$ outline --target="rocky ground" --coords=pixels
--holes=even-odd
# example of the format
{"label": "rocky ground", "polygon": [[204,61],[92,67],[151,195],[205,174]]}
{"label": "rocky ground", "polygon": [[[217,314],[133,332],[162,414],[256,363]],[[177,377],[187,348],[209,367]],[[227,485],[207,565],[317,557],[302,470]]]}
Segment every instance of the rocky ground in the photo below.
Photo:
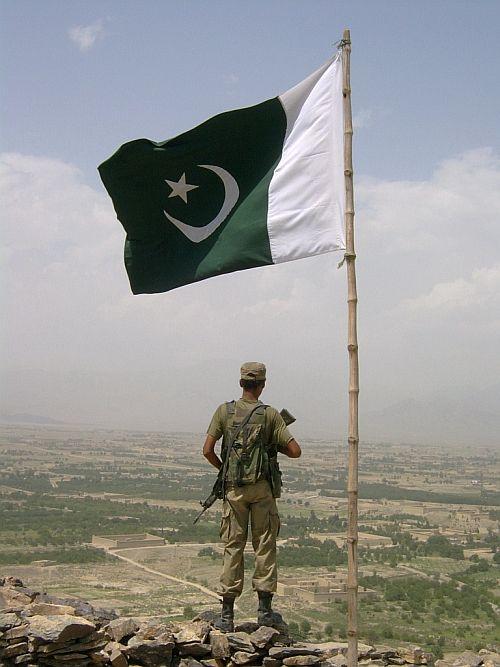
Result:
{"label": "rocky ground", "polygon": [[[58,598],[27,588],[18,578],[6,577],[0,580],[0,666],[23,665],[27,667],[44,666],[74,667],[88,665],[100,665],[118,667],[237,667],[241,666],[286,667],[347,667],[346,656],[347,644],[338,642],[314,645],[294,642],[284,627],[278,629],[260,626],[251,621],[239,624],[233,633],[222,634],[211,626],[217,612],[205,612],[193,620],[180,623],[165,623],[152,619],[117,618],[115,613],[95,608],[83,601],[72,598]],[[400,649],[359,644],[359,664],[369,667],[384,667],[388,665],[434,665],[433,656],[417,647]],[[435,667],[500,667],[500,654],[485,649],[477,653],[467,651],[453,661],[436,661]]]}

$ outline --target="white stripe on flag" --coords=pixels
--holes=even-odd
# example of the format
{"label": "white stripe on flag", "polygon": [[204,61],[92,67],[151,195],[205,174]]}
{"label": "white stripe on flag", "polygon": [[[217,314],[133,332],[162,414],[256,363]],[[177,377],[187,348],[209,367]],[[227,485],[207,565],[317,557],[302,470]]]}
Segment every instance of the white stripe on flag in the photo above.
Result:
{"label": "white stripe on flag", "polygon": [[269,187],[268,232],[273,262],[279,263],[345,248],[344,217],[344,203],[345,197],[343,151],[343,131],[342,64],[340,54],[304,81],[279,97],[287,116],[287,131],[281,159],[276,168]]}

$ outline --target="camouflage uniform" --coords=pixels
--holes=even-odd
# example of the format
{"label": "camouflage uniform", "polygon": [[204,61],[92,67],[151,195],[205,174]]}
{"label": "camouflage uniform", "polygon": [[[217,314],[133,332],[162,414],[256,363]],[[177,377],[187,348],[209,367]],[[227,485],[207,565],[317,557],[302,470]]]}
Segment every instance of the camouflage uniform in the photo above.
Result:
{"label": "camouflage uniform", "polygon": [[[252,582],[254,590],[272,593],[276,592],[277,576],[276,553],[276,539],[279,532],[280,522],[275,499],[272,492],[269,479],[264,471],[260,471],[253,483],[235,484],[235,474],[229,475],[223,508],[220,535],[225,547],[224,558],[219,591],[220,595],[227,598],[240,596],[243,588],[244,574],[244,551],[248,534],[249,520],[251,524],[252,545],[255,553],[255,568]],[[217,440],[223,436],[228,437],[228,430],[231,424],[231,411],[238,420],[248,413],[251,409],[260,404],[264,408],[256,410],[257,416],[254,421],[260,432],[259,436],[264,445],[274,445],[279,449],[285,447],[292,437],[283,419],[277,410],[258,401],[241,399],[233,403],[234,407],[229,403],[223,404],[216,410],[207,433]]]}

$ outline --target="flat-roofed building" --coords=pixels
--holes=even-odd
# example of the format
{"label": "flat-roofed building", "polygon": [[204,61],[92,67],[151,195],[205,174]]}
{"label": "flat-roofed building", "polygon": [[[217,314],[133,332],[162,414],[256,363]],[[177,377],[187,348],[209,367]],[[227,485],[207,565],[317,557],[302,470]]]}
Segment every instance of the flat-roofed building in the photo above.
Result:
{"label": "flat-roofed building", "polygon": [[166,544],[164,538],[158,536],[145,533],[133,533],[129,534],[99,535],[92,535],[92,546],[113,550],[132,548],[138,548],[156,546],[162,546]]}
{"label": "flat-roofed building", "polygon": [[[317,603],[329,603],[338,600],[345,600],[347,595],[347,586],[346,584],[347,576],[345,572],[338,572],[318,577],[288,577],[278,582],[277,587],[277,595],[294,597],[306,602]],[[376,591],[359,586],[358,595],[362,597],[369,597],[376,596]]]}
{"label": "flat-roofed building", "polygon": [[[358,535],[358,546],[363,547],[378,548],[383,547],[394,546],[391,537],[361,532]],[[347,543],[347,537],[346,533],[311,533],[310,537],[323,542],[330,540],[335,542],[340,549]]]}

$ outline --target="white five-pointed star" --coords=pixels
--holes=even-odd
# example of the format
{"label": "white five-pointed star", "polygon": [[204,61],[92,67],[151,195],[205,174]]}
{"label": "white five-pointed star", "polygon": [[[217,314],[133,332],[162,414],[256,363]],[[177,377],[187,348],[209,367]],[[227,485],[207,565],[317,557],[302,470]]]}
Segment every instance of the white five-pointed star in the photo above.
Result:
{"label": "white five-pointed star", "polygon": [[192,190],[198,188],[199,186],[187,184],[186,179],[185,173],[183,173],[178,182],[167,180],[165,178],[165,182],[173,189],[169,195],[169,199],[170,198],[177,196],[181,197],[186,204],[187,202],[187,193]]}

